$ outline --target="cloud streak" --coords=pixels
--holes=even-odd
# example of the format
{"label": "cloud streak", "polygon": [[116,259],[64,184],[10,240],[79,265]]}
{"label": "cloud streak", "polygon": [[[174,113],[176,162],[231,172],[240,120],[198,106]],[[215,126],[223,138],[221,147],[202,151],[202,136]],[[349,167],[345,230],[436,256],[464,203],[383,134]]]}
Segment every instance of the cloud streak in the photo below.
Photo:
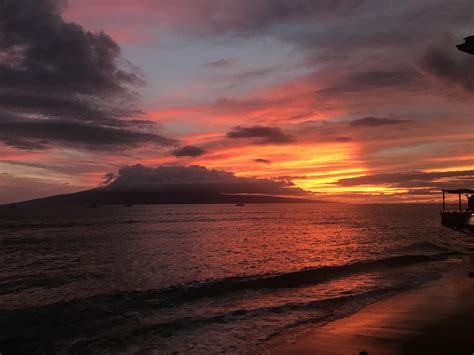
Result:
{"label": "cloud streak", "polygon": [[350,121],[349,125],[352,127],[376,127],[390,125],[395,125],[402,124],[408,122],[407,120],[391,119],[384,118],[370,117],[364,117],[366,118],[362,118]]}
{"label": "cloud streak", "polygon": [[257,138],[254,142],[256,144],[286,144],[294,142],[294,138],[287,134],[283,132],[282,128],[276,127],[270,127],[258,125],[250,126],[251,127],[236,126],[225,135],[229,138],[234,139]]}
{"label": "cloud streak", "polygon": [[423,69],[427,72],[443,82],[456,85],[462,88],[470,94],[474,94],[474,63],[472,58],[457,53],[456,57],[452,54],[447,53],[445,49],[441,47],[432,47],[425,51],[420,62]]}
{"label": "cloud streak", "polygon": [[172,152],[174,156],[179,157],[198,157],[203,155],[207,152],[204,148],[196,146],[191,145],[187,145],[176,149]]}
{"label": "cloud streak", "polygon": [[463,179],[474,180],[474,170],[466,170],[464,171],[432,172],[425,172],[419,171],[368,175],[359,177],[341,179],[337,181],[338,185],[343,186],[377,185],[386,184],[397,187],[427,186],[426,182],[437,182],[437,185],[441,185],[447,181],[437,181],[441,179],[448,179],[450,183],[456,182],[456,179],[462,178],[460,183],[466,182]]}
{"label": "cloud streak", "polygon": [[75,121],[60,119],[40,119],[34,120],[17,119],[8,121],[0,121],[0,139],[8,145],[23,149],[46,149],[51,143],[74,147],[81,146],[88,149],[97,150],[105,149],[106,150],[114,149],[118,147],[125,147],[129,148],[146,144],[162,146],[170,146],[176,144],[176,141],[156,134],[134,131],[122,128],[110,127]]}
{"label": "cloud streak", "polygon": [[256,158],[258,159],[254,159],[254,162],[265,164],[270,164],[272,163],[271,160],[260,158]]}

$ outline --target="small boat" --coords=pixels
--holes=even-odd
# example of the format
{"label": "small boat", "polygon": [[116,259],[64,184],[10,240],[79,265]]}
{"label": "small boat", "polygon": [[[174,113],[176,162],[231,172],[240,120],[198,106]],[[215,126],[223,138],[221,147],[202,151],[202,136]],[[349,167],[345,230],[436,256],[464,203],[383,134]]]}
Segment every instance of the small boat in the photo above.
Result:
{"label": "small boat", "polygon": [[12,209],[16,209],[19,207],[17,205],[13,204],[8,206],[10,207],[8,208]]}
{"label": "small boat", "polygon": [[98,206],[98,205],[94,203],[95,204],[92,204],[88,205],[88,208],[97,208]]}
{"label": "small boat", "polygon": [[243,203],[238,203],[236,204],[234,205],[236,206],[240,206],[238,207],[245,206],[245,204]]}
{"label": "small boat", "polygon": [[124,207],[133,207],[133,204],[125,204]]}
{"label": "small boat", "polygon": [[[441,224],[445,227],[461,232],[472,235],[474,235],[474,190],[468,189],[458,189],[454,190],[442,190],[443,196],[443,201],[441,215]],[[445,197],[446,193],[451,194],[458,194],[458,209],[450,210],[446,210],[446,199]],[[465,195],[468,201],[467,208],[463,210],[463,207],[461,195]]]}
{"label": "small boat", "polygon": [[465,42],[456,46],[458,49],[459,50],[474,55],[474,35],[472,36],[471,36],[464,38]]}

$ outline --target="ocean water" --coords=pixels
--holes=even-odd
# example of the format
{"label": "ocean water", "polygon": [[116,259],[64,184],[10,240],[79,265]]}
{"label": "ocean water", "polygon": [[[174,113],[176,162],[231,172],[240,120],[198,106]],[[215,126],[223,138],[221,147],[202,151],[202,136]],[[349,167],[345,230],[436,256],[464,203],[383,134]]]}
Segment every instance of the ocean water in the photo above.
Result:
{"label": "ocean water", "polygon": [[310,324],[319,324],[345,316],[378,299],[437,277],[449,264],[456,248],[456,234],[439,225],[439,205],[351,205],[330,204],[251,204],[241,207],[230,205],[165,205],[124,207],[120,206],[2,209],[0,218],[0,353],[223,353],[262,353],[271,339],[292,329]]}

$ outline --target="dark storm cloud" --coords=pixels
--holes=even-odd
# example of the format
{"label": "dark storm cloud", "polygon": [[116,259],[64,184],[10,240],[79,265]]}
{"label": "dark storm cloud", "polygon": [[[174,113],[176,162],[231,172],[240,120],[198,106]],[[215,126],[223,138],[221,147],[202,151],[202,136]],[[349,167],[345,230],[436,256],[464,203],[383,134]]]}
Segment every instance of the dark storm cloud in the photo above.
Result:
{"label": "dark storm cloud", "polygon": [[[308,56],[308,63],[316,68],[314,77],[317,97],[322,100],[318,102],[321,107],[325,99],[331,99],[342,95],[361,96],[361,101],[367,101],[367,91],[387,90],[402,94],[412,90],[421,93],[433,92],[439,95],[446,95],[448,88],[441,89],[434,87],[426,77],[427,72],[446,82],[455,83],[473,93],[473,62],[469,55],[458,52],[454,45],[462,42],[462,38],[470,34],[470,26],[472,22],[472,0],[455,0],[448,2],[440,0],[421,0],[409,2],[362,2],[352,11],[340,16],[332,16],[323,23],[316,21],[311,25],[286,24],[290,30],[271,29],[273,35],[297,45]],[[417,60],[427,48],[445,37],[454,38],[454,42],[445,41],[439,48],[441,52],[429,51],[425,55],[422,65],[418,65]],[[327,72],[334,73],[332,77],[325,76]],[[380,95],[380,102],[388,96]]]}
{"label": "dark storm cloud", "polygon": [[400,124],[409,122],[407,120],[391,119],[386,118],[370,117],[364,117],[366,118],[362,118],[350,121],[349,125],[352,127],[375,127]]}
{"label": "dark storm cloud", "polygon": [[121,69],[118,65],[118,60],[120,56],[120,48],[111,38],[104,33],[93,33],[85,31],[81,26],[73,23],[65,23],[61,17],[61,1],[47,0],[2,0],[0,4],[1,22],[0,48],[6,55],[6,59],[0,67],[1,86],[20,90],[29,89],[38,89],[58,93],[68,92],[78,94],[94,95],[106,93],[122,93],[127,90],[125,85],[138,83],[142,80],[134,72]]}
{"label": "dark storm cloud", "polygon": [[11,112],[15,112],[19,115],[39,115],[47,117],[55,117],[66,118],[72,120],[79,120],[115,126],[120,126],[127,125],[127,121],[121,119],[134,114],[141,115],[140,111],[116,105],[113,107],[108,106],[107,104],[96,99],[77,96],[72,96],[57,94],[52,95],[46,91],[46,94],[41,91],[33,93],[28,93],[24,92],[20,93],[9,90],[4,90],[0,92],[0,107]]}
{"label": "dark storm cloud", "polygon": [[384,70],[370,70],[348,74],[348,75],[339,79],[337,83],[324,89],[315,91],[315,94],[325,97],[334,97],[343,94],[347,94],[360,93],[365,94],[366,91],[377,90],[398,90],[403,89],[405,90],[417,88],[416,84],[421,80],[422,76],[416,70],[409,68],[396,68],[398,69]]}
{"label": "dark storm cloud", "polygon": [[421,77],[415,70],[408,68],[398,68],[391,70],[377,70],[355,73],[349,76],[348,80],[350,88],[358,89],[363,88],[381,88],[407,86]]}
{"label": "dark storm cloud", "polygon": [[33,119],[31,120],[19,119],[7,121],[0,121],[0,138],[5,144],[22,149],[43,149],[47,147],[51,144],[59,144],[74,147],[86,147],[89,149],[114,149],[120,146],[133,147],[145,144],[150,144],[164,146],[170,146],[176,144],[176,141],[155,134],[93,124],[76,121],[60,119]]}
{"label": "dark storm cloud", "polygon": [[110,190],[139,190],[162,191],[205,191],[209,192],[226,193],[267,194],[280,195],[308,194],[308,192],[296,187],[289,181],[276,180],[239,177],[230,172],[219,170],[211,170],[201,166],[161,166],[154,168],[137,165],[123,167],[119,170],[118,177],[110,184],[106,188]]}
{"label": "dark storm cloud", "polygon": [[232,139],[255,138],[259,139],[254,142],[256,144],[282,144],[291,143],[295,140],[289,135],[284,133],[281,128],[277,127],[271,127],[256,125],[248,127],[237,126],[227,133],[227,137]]}
{"label": "dark storm cloud", "polygon": [[271,161],[267,159],[257,158],[259,159],[254,159],[254,162],[266,164],[271,164]]}
{"label": "dark storm cloud", "polygon": [[406,182],[402,183],[394,184],[393,187],[412,188],[429,188],[438,190],[443,189],[449,189],[464,188],[471,185],[474,181],[474,174],[473,176],[449,178],[450,179],[444,179],[441,181],[421,181],[423,180]]}
{"label": "dark storm cloud", "polygon": [[439,79],[447,83],[458,85],[470,93],[474,93],[474,61],[472,57],[467,54],[459,52],[451,54],[444,48],[429,48],[424,54],[421,60],[421,67],[427,72]]}
{"label": "dark storm cloud", "polygon": [[465,32],[472,22],[472,2],[468,0],[453,0],[448,2],[441,0],[419,0],[417,1],[396,2],[386,1],[366,1],[361,3],[351,11],[346,12],[343,16],[332,16],[325,21],[323,31],[319,28],[312,29],[303,28],[282,34],[284,39],[294,42],[307,49],[317,49],[318,53],[314,53],[319,59],[349,58],[353,60],[356,53],[375,50],[389,53],[393,60],[389,63],[398,63],[414,50],[425,49],[424,45],[434,39],[438,39],[448,33]]}
{"label": "dark storm cloud", "polygon": [[[47,148],[48,142],[46,141],[33,142],[26,139],[14,137],[10,137],[8,136],[9,134],[7,130],[7,133],[3,132],[3,133],[4,134],[0,133],[0,140],[4,139],[3,140],[3,143],[6,145],[17,148],[17,149],[28,150],[42,150]],[[1,126],[0,124],[0,128],[2,128]]]}
{"label": "dark storm cloud", "polygon": [[121,58],[120,47],[107,34],[88,32],[77,24],[64,22],[61,16],[61,10],[65,2],[58,0],[1,0],[0,5],[0,139],[4,144],[23,149],[42,149],[48,146],[76,145],[88,149],[98,149],[119,146],[125,148],[141,144],[170,145],[172,141],[150,131],[151,125],[145,133],[139,130],[144,127],[139,120],[126,120],[140,113],[135,104],[137,96],[133,89],[144,82],[136,69]]}
{"label": "dark storm cloud", "polygon": [[376,185],[381,184],[389,184],[396,187],[402,187],[427,186],[427,183],[434,182],[439,179],[443,179],[452,180],[460,178],[464,179],[467,178],[472,179],[474,176],[474,170],[467,170],[465,171],[435,172],[422,172],[420,171],[382,174],[369,175],[358,177],[341,179],[336,183],[340,186]]}
{"label": "dark storm cloud", "polygon": [[196,2],[182,1],[177,0],[168,7],[174,7],[174,14],[187,14],[191,12],[193,16],[183,16],[187,21],[186,25],[191,25],[191,28],[214,33],[224,33],[229,32],[243,34],[253,34],[272,26],[288,22],[309,21],[314,20],[324,21],[335,15],[348,15],[367,1],[361,0],[270,0],[246,1],[222,0],[209,0]]}
{"label": "dark storm cloud", "polygon": [[196,157],[204,155],[207,151],[205,149],[200,147],[191,145],[187,145],[176,149],[172,152],[174,156],[178,157],[182,157],[186,156],[191,157]]}

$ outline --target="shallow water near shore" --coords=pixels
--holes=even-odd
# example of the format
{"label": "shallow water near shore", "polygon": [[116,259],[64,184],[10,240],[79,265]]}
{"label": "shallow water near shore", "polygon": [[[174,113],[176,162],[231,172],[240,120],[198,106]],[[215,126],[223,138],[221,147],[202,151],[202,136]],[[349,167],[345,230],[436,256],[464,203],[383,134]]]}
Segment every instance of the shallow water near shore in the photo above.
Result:
{"label": "shallow water near shore", "polygon": [[11,353],[67,351],[101,353],[126,353],[143,351],[190,353],[250,352],[261,347],[272,337],[304,324],[316,324],[345,316],[378,299],[437,277],[440,270],[449,267],[448,258],[458,248],[452,232],[439,226],[439,205],[252,204],[241,207],[230,205],[165,205],[124,207],[116,206],[51,208],[38,210],[26,208],[3,210],[0,219],[0,256],[4,263],[0,273],[0,352]]}

